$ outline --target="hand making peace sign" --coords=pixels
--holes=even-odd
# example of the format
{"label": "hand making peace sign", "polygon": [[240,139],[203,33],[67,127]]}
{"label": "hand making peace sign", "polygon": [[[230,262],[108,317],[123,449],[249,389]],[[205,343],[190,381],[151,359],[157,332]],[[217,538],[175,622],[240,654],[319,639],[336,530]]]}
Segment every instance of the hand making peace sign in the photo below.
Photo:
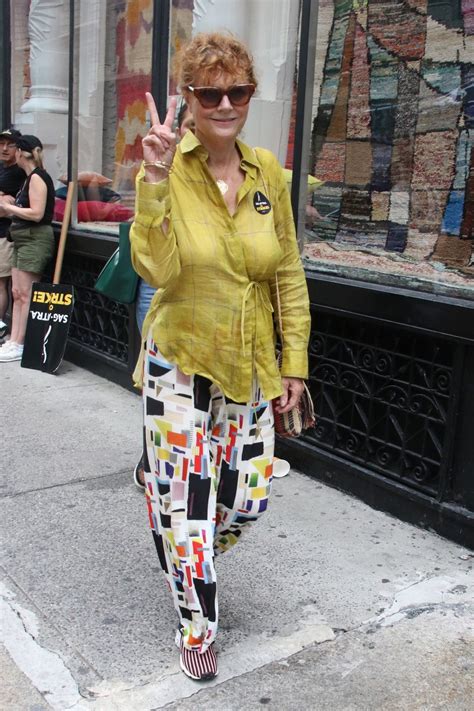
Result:
{"label": "hand making peace sign", "polygon": [[144,163],[149,163],[162,162],[165,166],[145,166],[145,179],[150,178],[150,180],[163,179],[167,174],[172,164],[176,148],[176,135],[172,129],[175,117],[177,102],[176,97],[171,98],[165,120],[163,124],[161,124],[156,106],[152,94],[146,91],[146,99],[150,116],[151,126],[147,134],[142,141]]}

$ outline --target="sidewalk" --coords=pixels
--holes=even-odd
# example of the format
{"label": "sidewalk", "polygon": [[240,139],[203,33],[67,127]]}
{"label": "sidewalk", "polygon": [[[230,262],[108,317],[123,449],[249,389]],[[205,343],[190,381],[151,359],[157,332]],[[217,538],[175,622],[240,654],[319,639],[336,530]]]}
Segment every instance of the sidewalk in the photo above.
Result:
{"label": "sidewalk", "polygon": [[174,613],[148,529],[143,495],[132,484],[131,473],[140,453],[141,433],[140,399],[136,395],[66,362],[57,376],[21,369],[19,363],[1,364],[0,375],[3,437],[3,472],[1,508],[3,556],[1,631],[5,648],[0,659],[0,709],[7,711],[38,711],[52,708],[61,711],[149,711],[162,708],[236,711],[265,708],[279,710],[426,709],[466,710],[474,708],[474,556],[464,548],[392,518],[294,471],[274,483],[271,508],[237,547],[217,561],[220,590],[220,672],[213,684],[197,685],[180,673],[173,638]]}

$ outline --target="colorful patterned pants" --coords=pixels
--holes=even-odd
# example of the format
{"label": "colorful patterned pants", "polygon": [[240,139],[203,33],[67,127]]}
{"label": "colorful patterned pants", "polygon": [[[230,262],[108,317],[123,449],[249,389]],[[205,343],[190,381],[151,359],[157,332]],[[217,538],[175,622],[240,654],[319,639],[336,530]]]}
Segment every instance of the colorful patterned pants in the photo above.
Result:
{"label": "colorful patterned pants", "polygon": [[228,400],[214,383],[199,375],[187,376],[162,357],[151,338],[147,344],[143,385],[146,495],[150,522],[161,565],[172,593],[186,648],[202,651],[215,640],[218,622],[217,590],[214,557],[235,545],[246,527],[266,510],[271,486],[274,439],[272,404],[263,400],[259,388],[255,387],[254,400],[247,404],[238,404]]}

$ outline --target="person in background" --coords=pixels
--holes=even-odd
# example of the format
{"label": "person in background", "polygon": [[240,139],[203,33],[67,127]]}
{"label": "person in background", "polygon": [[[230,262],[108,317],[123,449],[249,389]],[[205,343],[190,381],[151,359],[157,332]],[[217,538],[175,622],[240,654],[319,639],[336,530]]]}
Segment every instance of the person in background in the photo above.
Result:
{"label": "person in background", "polygon": [[195,126],[193,117],[191,112],[186,102],[183,101],[178,112],[177,119],[178,137],[180,141],[189,130],[194,131]]}
{"label": "person in background", "polygon": [[[3,130],[0,134],[0,199],[13,204],[16,196],[26,177],[25,172],[16,164],[16,139],[21,136],[20,131],[10,128]],[[8,286],[11,275],[13,254],[13,244],[8,238],[11,219],[2,208],[0,212],[0,339],[6,335],[7,327],[5,320],[9,302]]]}
{"label": "person in background", "polygon": [[43,147],[41,141],[35,135],[24,135],[16,139],[16,161],[18,166],[25,171],[26,177],[13,206],[4,198],[0,198],[0,207],[8,217],[12,218],[10,233],[13,243],[12,282],[13,310],[10,340],[0,347],[0,362],[21,360],[33,281],[39,281],[54,252],[55,244],[51,223],[53,218],[55,193],[52,179],[43,167]]}
{"label": "person in background", "polygon": [[[143,388],[146,498],[155,545],[178,613],[177,643],[182,671],[193,680],[204,681],[217,676],[217,661],[214,644],[218,628],[218,602],[215,557],[231,548],[267,508],[271,487],[274,446],[273,410],[286,413],[299,402],[308,373],[309,303],[306,282],[297,245],[290,199],[281,166],[271,151],[251,148],[237,138],[246,122],[250,101],[257,85],[253,62],[245,46],[230,34],[204,33],[196,35],[177,55],[177,81],[194,118],[195,132],[188,131],[177,147],[173,130],[176,100],[171,99],[165,122],[161,125],[152,96],[147,94],[152,126],[142,142],[144,161],[136,180],[136,211],[130,234],[133,268],[157,290],[142,328],[147,337],[135,373],[135,383]],[[276,361],[274,311],[280,309],[283,333],[281,371]]]}
{"label": "person in background", "polygon": [[[142,279],[140,279],[137,293],[136,308],[136,318],[138,329],[142,334],[143,323],[149,308],[156,289],[148,284]],[[192,115],[186,103],[183,102],[178,113],[177,120],[177,134],[179,139],[183,138],[188,130],[193,130],[194,124]],[[145,489],[144,468],[144,459],[143,453],[135,468],[133,474],[133,480],[137,487],[143,491]]]}
{"label": "person in background", "polygon": [[[316,222],[323,219],[321,215],[312,203],[313,194],[318,189],[326,182],[321,180],[310,174],[307,175],[307,199],[305,209],[305,225],[310,228]],[[292,189],[293,171],[286,168],[283,170],[290,194]]]}

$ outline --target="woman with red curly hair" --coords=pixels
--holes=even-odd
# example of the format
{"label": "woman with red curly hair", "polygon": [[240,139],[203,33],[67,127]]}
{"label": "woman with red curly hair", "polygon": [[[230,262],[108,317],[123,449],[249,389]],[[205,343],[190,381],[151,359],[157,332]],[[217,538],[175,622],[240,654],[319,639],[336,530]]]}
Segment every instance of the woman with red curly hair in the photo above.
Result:
{"label": "woman with red curly hair", "polygon": [[[266,510],[271,486],[274,444],[273,408],[286,412],[298,402],[307,373],[307,349],[310,321],[306,282],[299,255],[285,176],[276,158],[268,150],[251,148],[239,140],[257,84],[252,60],[244,44],[228,34],[198,34],[177,56],[176,79],[194,120],[194,131],[189,131],[177,147],[173,129],[176,101],[171,100],[165,121],[161,124],[151,94],[146,94],[152,126],[142,142],[144,163],[137,177],[136,215],[131,231],[132,257],[137,273],[157,290],[143,327],[143,353],[135,381],[143,385],[145,473],[149,517],[161,565],[170,587],[179,620],[177,636],[182,670],[192,679],[207,680],[218,674],[214,644],[218,625],[218,610],[215,556],[231,548],[255,520]],[[275,330],[273,316],[279,305],[283,324],[283,357],[280,371],[275,358]]]}

